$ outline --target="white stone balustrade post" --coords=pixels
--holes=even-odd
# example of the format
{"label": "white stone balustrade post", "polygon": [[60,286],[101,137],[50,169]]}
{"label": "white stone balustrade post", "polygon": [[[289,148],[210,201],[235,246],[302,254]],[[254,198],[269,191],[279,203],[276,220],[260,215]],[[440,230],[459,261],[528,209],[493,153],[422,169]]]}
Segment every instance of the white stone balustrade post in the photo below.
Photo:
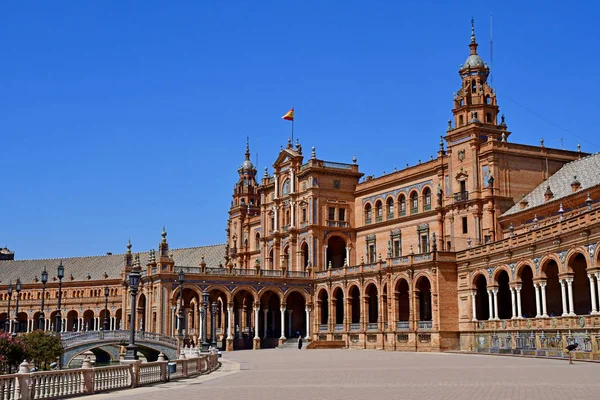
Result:
{"label": "white stone balustrade post", "polygon": [[569,310],[570,308],[569,316],[576,316],[576,315],[574,311],[573,288],[572,286],[573,282],[573,278],[568,278],[570,279],[566,279],[567,283],[567,287],[569,302]]}
{"label": "white stone balustrade post", "polygon": [[472,304],[472,321],[475,322],[477,321],[476,314],[476,296],[477,292],[476,290],[472,290],[471,292]]}
{"label": "white stone balustrade post", "polygon": [[594,275],[592,274],[588,274],[589,283],[590,287],[591,302],[592,306],[591,315],[594,315],[598,313],[596,299],[596,293],[594,281]]}
{"label": "white stone balustrade post", "polygon": [[542,301],[542,317],[546,318],[548,317],[547,310],[546,290],[547,283],[543,281],[540,285]]}

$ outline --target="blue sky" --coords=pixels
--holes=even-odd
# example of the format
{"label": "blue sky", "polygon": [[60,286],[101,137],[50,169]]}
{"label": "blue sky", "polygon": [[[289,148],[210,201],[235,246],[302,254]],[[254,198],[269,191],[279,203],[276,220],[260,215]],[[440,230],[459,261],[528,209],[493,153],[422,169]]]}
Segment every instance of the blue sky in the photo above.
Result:
{"label": "blue sky", "polygon": [[130,1],[37,3],[3,2],[0,6],[0,53],[0,108],[2,191],[0,198],[0,244],[14,250],[18,259],[123,253],[128,237],[138,252],[158,246],[162,225],[166,225],[172,248],[224,243],[227,213],[237,172],[244,156],[245,138],[249,135],[253,162],[258,154],[259,175],[273,162],[290,133],[290,123],[280,118],[293,105],[296,109],[295,133],[308,155],[313,145],[322,159],[349,163],[355,154],[363,172],[376,175],[434,156],[451,114],[453,92],[460,87],[458,68],[468,55],[471,15],[475,18],[480,54],[489,63],[489,13],[494,13],[493,83],[513,141],[537,145],[542,136],[547,146],[573,149],[581,142],[583,152],[600,150],[598,135],[599,46],[596,32],[598,8],[593,2],[550,2],[432,1],[410,2],[386,1],[310,1],[296,2],[231,0],[227,2]]}

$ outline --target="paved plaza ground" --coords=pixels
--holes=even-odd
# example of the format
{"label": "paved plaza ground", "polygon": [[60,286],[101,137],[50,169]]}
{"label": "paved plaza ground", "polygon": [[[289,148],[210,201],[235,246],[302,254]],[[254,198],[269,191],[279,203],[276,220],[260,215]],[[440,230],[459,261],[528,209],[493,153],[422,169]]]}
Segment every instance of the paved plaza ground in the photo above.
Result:
{"label": "paved plaza ground", "polygon": [[272,349],[272,350],[224,352],[221,370],[203,377],[124,391],[90,396],[94,399],[112,399],[116,398],[153,400],[186,399],[242,399],[246,400],[265,399],[283,400],[302,399],[350,400],[367,399],[462,399],[542,399],[546,400],[559,399],[596,400],[600,398],[600,364],[578,362],[570,366],[566,361],[466,354],[389,352],[373,350],[318,350]]}

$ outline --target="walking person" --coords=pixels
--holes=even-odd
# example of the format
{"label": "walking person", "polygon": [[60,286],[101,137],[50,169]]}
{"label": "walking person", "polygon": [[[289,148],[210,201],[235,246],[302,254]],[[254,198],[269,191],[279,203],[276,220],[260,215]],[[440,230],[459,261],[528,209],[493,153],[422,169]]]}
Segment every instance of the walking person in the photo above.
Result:
{"label": "walking person", "polygon": [[302,349],[302,345],[303,343],[302,338],[303,337],[299,336],[298,341],[298,349]]}
{"label": "walking person", "polygon": [[572,359],[572,351],[576,350],[578,346],[578,343],[574,343],[572,344],[567,346],[566,351],[567,349],[568,354],[569,364],[573,364]]}

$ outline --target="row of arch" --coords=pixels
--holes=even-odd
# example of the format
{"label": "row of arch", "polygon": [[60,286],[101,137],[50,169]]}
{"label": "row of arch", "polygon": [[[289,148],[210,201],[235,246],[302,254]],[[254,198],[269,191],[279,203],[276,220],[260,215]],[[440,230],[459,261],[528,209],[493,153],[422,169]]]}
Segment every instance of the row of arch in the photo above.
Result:
{"label": "row of arch", "polygon": [[373,281],[365,283],[363,287],[357,283],[351,283],[345,288],[340,285],[335,285],[331,289],[324,287],[317,289],[317,304],[318,322],[323,330],[330,330],[331,326],[335,326],[335,330],[349,330],[384,329],[381,325],[374,326],[373,324],[383,324],[396,323],[396,326],[404,326],[407,330],[411,324],[414,328],[416,322],[429,322],[433,320],[432,296],[432,287],[430,277],[426,275],[422,275],[412,280],[404,276],[399,277],[393,284],[391,293],[388,289],[388,282],[380,285]]}
{"label": "row of arch", "polygon": [[476,271],[472,277],[472,320],[527,318],[584,315],[598,314],[600,286],[600,274],[594,267],[597,261],[596,244],[586,248],[579,248],[553,255],[508,266],[502,266],[484,271]]}
{"label": "row of arch", "polygon": [[[379,222],[385,219],[391,219],[402,216],[407,215],[407,205],[411,214],[415,214],[419,212],[427,211],[431,209],[431,197],[432,191],[427,185],[422,189],[420,197],[418,192],[415,188],[409,193],[408,197],[409,201],[407,203],[405,194],[400,194],[397,199],[397,204],[392,196],[388,197],[385,201],[385,214],[384,211],[384,204],[381,199],[377,199],[373,205],[368,201],[364,206],[364,213],[365,223],[369,223],[373,222],[373,213],[375,222]],[[397,205],[398,210],[396,210],[396,203]],[[421,197],[422,201],[418,198]]]}
{"label": "row of arch", "polygon": [[[261,347],[275,346],[280,338],[294,337],[299,333],[303,335],[309,335],[309,312],[310,294],[303,289],[293,288],[283,292],[279,287],[267,287],[257,290],[250,286],[240,286],[231,291],[222,285],[214,285],[207,288],[209,300],[205,309],[202,298],[202,289],[194,285],[184,287],[183,292],[178,288],[174,290],[171,297],[172,311],[170,329],[166,334],[177,334],[179,330],[179,315],[184,316],[181,329],[187,339],[198,343],[202,338],[202,327],[206,323],[206,339],[210,342],[216,342],[219,347],[225,347],[225,339],[234,339],[234,349],[253,348],[253,342],[257,340],[261,341]],[[144,324],[143,319],[147,318],[146,303],[138,303],[137,310],[142,319],[140,323]],[[180,296],[182,292],[182,309],[180,315]],[[214,320],[212,311],[213,304],[215,309]],[[212,331],[213,323],[215,327],[215,337]],[[204,309],[209,312],[203,316]]]}
{"label": "row of arch", "polygon": [[[77,289],[70,292],[71,298],[96,297],[104,297],[104,289]],[[41,300],[42,296],[42,290],[37,289],[33,291],[22,291],[19,295],[19,300]],[[49,289],[45,291],[45,299],[58,298],[58,290],[51,290]],[[119,296],[119,288],[112,287],[114,288],[109,288],[109,296]],[[8,293],[0,293],[0,301],[8,301],[9,297]],[[69,290],[62,290],[62,298],[64,299],[69,297]],[[12,298],[13,302],[16,299],[17,293],[13,291]]]}
{"label": "row of arch", "polygon": [[[105,316],[105,310],[103,309],[96,313],[89,308],[81,313],[79,311],[71,309],[72,310],[62,310],[62,324],[61,331],[65,332],[95,331],[94,330],[102,330]],[[25,312],[19,312],[16,318],[7,319],[7,312],[0,313],[0,330],[9,331],[28,332],[40,329],[39,321],[40,319],[40,310],[32,314]],[[122,309],[118,308],[112,314],[110,309],[106,310],[106,316],[108,319],[110,330],[115,330],[122,329]],[[56,310],[45,316],[44,330],[55,331],[55,324],[57,311]],[[14,325],[18,323],[18,330]]]}

